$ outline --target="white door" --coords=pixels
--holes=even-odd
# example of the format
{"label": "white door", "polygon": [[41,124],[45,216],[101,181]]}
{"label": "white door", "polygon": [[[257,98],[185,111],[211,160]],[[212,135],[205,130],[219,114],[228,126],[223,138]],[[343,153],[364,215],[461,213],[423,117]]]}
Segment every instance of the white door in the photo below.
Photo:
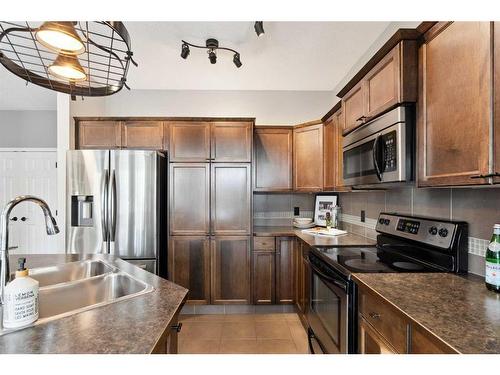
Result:
{"label": "white door", "polygon": [[[56,151],[0,151],[0,206],[2,210],[7,202],[19,195],[34,195],[43,199],[47,202],[56,220],[61,220],[57,215],[57,172],[56,165],[57,155]],[[48,236],[46,232],[44,216],[41,209],[35,204],[28,202],[23,202],[14,208],[10,215],[9,238],[9,247],[18,247],[11,250],[10,254],[23,253],[57,253],[57,236]]]}

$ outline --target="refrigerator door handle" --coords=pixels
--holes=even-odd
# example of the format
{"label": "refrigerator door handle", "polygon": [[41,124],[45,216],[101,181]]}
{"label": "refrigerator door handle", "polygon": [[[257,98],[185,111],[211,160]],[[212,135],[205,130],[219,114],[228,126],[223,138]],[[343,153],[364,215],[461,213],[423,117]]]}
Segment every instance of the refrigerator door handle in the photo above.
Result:
{"label": "refrigerator door handle", "polygon": [[107,202],[108,198],[109,172],[109,170],[106,169],[104,172],[101,191],[101,223],[103,243],[108,241],[108,222],[107,218],[108,204]]}
{"label": "refrigerator door handle", "polygon": [[110,217],[109,230],[110,230],[109,237],[110,242],[115,242],[116,226],[116,175],[114,169],[111,175],[109,191],[109,219]]}

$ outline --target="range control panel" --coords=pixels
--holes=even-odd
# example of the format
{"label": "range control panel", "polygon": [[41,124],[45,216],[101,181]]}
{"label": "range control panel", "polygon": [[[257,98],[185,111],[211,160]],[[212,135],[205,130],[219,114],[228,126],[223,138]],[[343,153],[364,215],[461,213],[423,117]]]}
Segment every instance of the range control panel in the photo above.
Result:
{"label": "range control panel", "polygon": [[383,233],[416,241],[445,249],[451,248],[454,235],[457,229],[457,223],[446,221],[442,221],[430,219],[407,216],[401,216],[396,214],[380,213],[376,228],[377,232]]}

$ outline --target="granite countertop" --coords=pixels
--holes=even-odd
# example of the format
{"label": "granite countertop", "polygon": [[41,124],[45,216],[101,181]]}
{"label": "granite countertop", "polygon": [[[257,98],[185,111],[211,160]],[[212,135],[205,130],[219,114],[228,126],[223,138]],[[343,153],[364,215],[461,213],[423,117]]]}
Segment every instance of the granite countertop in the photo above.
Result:
{"label": "granite countertop", "polygon": [[[31,268],[53,265],[85,259],[101,259],[110,263],[137,278],[148,283],[155,288],[152,292],[66,317],[23,329],[0,337],[0,353],[141,353],[145,354],[152,352],[166,330],[170,327],[172,319],[180,310],[187,296],[187,289],[143,270],[129,263],[110,255],[77,255],[53,254],[49,255],[22,255],[27,258],[27,265]],[[15,267],[15,261],[20,255],[10,255],[11,267]]]}
{"label": "granite countertop", "polygon": [[303,233],[301,229],[295,228],[291,226],[255,226],[253,232],[255,236],[296,236],[312,247],[357,247],[376,246],[376,241],[363,236],[350,233],[333,237],[334,236],[320,236]]}
{"label": "granite countertop", "polygon": [[353,275],[353,279],[372,290],[404,313],[411,319],[422,326],[461,353],[500,353],[500,295],[487,290],[483,281],[478,278],[464,277],[446,273],[358,273]]}

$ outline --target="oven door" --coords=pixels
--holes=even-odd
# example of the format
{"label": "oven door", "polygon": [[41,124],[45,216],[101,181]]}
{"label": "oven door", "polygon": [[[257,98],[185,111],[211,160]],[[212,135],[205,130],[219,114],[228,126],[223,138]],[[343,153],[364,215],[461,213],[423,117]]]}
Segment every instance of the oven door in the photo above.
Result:
{"label": "oven door", "polygon": [[310,326],[309,337],[309,346],[312,353],[318,354],[318,352],[328,354],[343,353],[347,353],[348,335],[347,327],[348,311],[348,283],[343,279],[332,271],[328,272],[327,268],[318,263],[320,261],[316,259],[310,259],[311,270],[310,303],[307,313],[307,319]]}

